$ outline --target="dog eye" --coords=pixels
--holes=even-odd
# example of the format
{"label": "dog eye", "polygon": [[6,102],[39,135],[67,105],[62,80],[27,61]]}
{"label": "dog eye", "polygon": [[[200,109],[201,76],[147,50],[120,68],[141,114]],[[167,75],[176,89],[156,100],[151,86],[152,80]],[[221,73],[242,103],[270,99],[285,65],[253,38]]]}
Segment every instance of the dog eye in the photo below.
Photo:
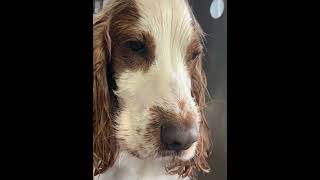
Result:
{"label": "dog eye", "polygon": [[195,51],[195,52],[192,53],[192,57],[191,58],[192,60],[196,60],[200,54],[200,53]]}
{"label": "dog eye", "polygon": [[126,42],[125,46],[131,50],[138,53],[144,53],[146,49],[145,46],[145,44],[143,42],[139,41],[129,41],[127,42]]}

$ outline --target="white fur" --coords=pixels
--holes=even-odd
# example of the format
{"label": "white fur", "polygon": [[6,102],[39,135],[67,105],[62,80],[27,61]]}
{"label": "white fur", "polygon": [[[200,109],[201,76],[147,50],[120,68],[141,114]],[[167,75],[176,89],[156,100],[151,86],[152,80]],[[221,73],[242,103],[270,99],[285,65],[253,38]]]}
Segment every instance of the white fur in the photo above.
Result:
{"label": "white fur", "polygon": [[[191,111],[198,115],[194,121],[199,127],[199,119],[196,105],[191,95],[191,80],[187,68],[185,58],[188,44],[190,44],[193,31],[190,13],[187,4],[182,0],[161,0],[157,1],[151,0],[137,0],[138,11],[141,17],[138,21],[138,28],[150,33],[154,39],[156,47],[155,52],[155,62],[147,72],[137,71],[127,71],[122,73],[116,80],[119,89],[114,93],[119,97],[122,108],[123,107],[116,120],[118,124],[117,129],[118,130],[116,135],[118,139],[125,139],[125,143],[126,148],[135,149],[139,149],[140,156],[145,157],[150,157],[155,156],[155,145],[150,142],[145,142],[141,136],[145,131],[147,126],[150,122],[150,108],[153,106],[160,106],[167,110],[179,113],[183,113]],[[195,147],[191,147],[189,152],[183,154],[181,159],[189,159],[193,156]],[[178,103],[181,98],[186,102],[186,106],[183,112],[178,108]],[[140,134],[136,132],[137,127],[142,130]],[[140,150],[141,145],[144,148]]]}
{"label": "white fur", "polygon": [[[120,154],[120,155],[114,166],[105,173],[99,175],[94,178],[94,180],[181,180],[183,179],[178,177],[178,175],[168,175],[165,171],[163,167],[165,163],[159,160],[141,160],[128,154],[124,152]],[[187,180],[190,178],[185,178],[183,180]]]}
{"label": "white fur", "polygon": [[[188,45],[191,41],[193,30],[191,23],[191,18],[189,8],[184,0],[136,0],[138,11],[141,17],[138,21],[138,28],[150,33],[154,39],[156,47],[154,64],[149,68],[147,72],[137,71],[124,71],[116,80],[118,90],[114,93],[117,95],[121,105],[121,110],[118,114],[116,119],[117,125],[117,131],[116,135],[117,139],[124,139],[125,142],[120,143],[121,154],[115,165],[105,173],[95,179],[104,180],[178,180],[178,175],[171,176],[167,174],[164,168],[166,163],[161,160],[156,158],[156,146],[151,142],[146,142],[143,137],[146,132],[146,128],[150,122],[150,108],[155,105],[181,114],[178,103],[181,98],[186,102],[184,112],[191,111],[196,114],[195,122],[198,129],[200,120],[197,106],[191,95],[191,80],[187,69],[185,57]],[[197,143],[194,143],[188,150],[184,151],[180,157],[183,160],[189,160],[194,156]],[[131,149],[138,150],[139,155],[145,159],[139,159],[125,153],[124,149]],[[140,133],[136,131],[139,127]]]}

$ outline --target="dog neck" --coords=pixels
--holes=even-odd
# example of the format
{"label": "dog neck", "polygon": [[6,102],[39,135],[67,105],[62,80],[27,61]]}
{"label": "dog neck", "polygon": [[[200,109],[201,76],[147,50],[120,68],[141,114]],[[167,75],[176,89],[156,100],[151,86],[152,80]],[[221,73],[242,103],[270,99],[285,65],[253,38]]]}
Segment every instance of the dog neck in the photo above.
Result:
{"label": "dog neck", "polygon": [[189,178],[181,178],[177,175],[169,175],[165,170],[165,162],[158,160],[142,160],[135,157],[131,155],[126,152],[121,152],[113,167],[112,167],[102,174],[95,176],[94,180],[189,180]]}

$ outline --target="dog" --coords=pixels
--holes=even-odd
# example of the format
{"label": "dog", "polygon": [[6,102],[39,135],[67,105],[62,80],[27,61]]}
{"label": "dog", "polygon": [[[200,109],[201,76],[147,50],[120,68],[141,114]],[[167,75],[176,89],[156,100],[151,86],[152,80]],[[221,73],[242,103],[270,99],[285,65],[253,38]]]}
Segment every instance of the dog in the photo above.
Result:
{"label": "dog", "polygon": [[199,171],[207,173],[211,170],[207,161],[210,154],[210,141],[209,130],[204,114],[206,103],[206,77],[202,65],[204,46],[204,34],[189,5],[187,0],[109,0],[102,11],[98,13],[93,22],[93,167],[94,179],[107,180],[170,180],[195,178]]}

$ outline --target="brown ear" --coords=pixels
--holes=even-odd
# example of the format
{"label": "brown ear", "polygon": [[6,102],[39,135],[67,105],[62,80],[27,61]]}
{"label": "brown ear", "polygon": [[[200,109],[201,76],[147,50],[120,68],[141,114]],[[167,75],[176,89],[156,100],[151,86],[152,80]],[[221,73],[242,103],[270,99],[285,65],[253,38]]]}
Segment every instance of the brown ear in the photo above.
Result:
{"label": "brown ear", "polygon": [[93,161],[94,175],[101,173],[113,165],[116,159],[118,148],[114,135],[113,122],[111,112],[112,105],[114,98],[108,85],[107,70],[111,60],[111,41],[108,33],[109,29],[109,25],[110,17],[106,11],[100,14],[94,21],[93,28]]}
{"label": "brown ear", "polygon": [[207,85],[205,73],[202,67],[202,60],[200,60],[196,62],[196,64],[194,70],[191,74],[193,75],[191,76],[192,82],[192,95],[196,100],[197,104],[198,104],[201,117],[200,133],[200,137],[196,152],[195,158],[193,160],[193,164],[197,171],[202,171],[207,173],[211,170],[207,161],[209,156],[211,146],[211,142],[209,134],[209,130],[206,119],[204,110],[205,110],[206,105]]}
{"label": "brown ear", "polygon": [[[211,152],[211,136],[209,132],[209,128],[207,123],[205,114],[205,110],[207,103],[207,95],[209,95],[207,89],[207,81],[205,73],[202,66],[203,59],[203,54],[201,54],[201,58],[197,61],[196,61],[194,66],[191,71],[192,92],[192,96],[194,97],[199,108],[200,116],[201,120],[200,129],[200,136],[197,147],[195,156],[191,161],[190,173],[192,177],[195,176],[195,171],[201,171],[209,174],[210,168],[208,163],[208,159]],[[196,30],[199,34],[201,40],[201,44],[205,45],[204,44],[205,38],[204,39],[205,34],[194,16],[193,12],[192,14],[194,21],[194,25]]]}

